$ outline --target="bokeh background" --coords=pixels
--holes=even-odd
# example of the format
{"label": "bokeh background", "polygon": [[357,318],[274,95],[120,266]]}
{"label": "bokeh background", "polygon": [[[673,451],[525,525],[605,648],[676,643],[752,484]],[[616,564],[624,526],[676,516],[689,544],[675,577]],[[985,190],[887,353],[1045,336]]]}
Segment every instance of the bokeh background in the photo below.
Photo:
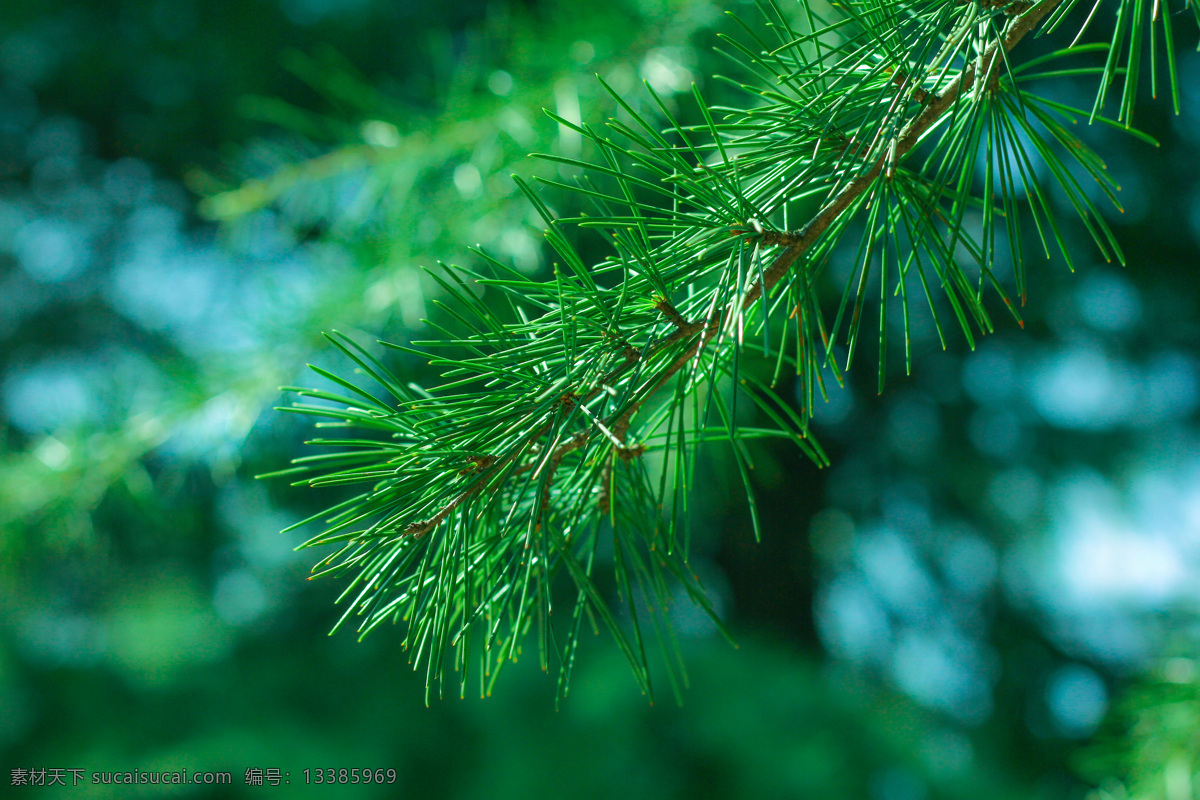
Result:
{"label": "bokeh background", "polygon": [[[876,396],[873,364],[861,362],[814,423],[834,465],[820,471],[785,447],[763,452],[756,471],[765,539],[756,545],[739,481],[716,456],[694,508],[698,568],[740,645],[734,650],[696,613],[676,612],[691,681],[682,706],[642,698],[619,652],[600,636],[587,643],[568,700],[555,709],[553,680],[530,657],[509,668],[493,697],[423,701],[423,676],[412,673],[393,633],[326,635],[338,617],[336,581],[305,581],[315,554],[294,549],[316,530],[279,531],[337,499],[254,477],[303,454],[309,422],[279,413],[281,384],[317,385],[305,363],[348,372],[320,335],[336,328],[364,342],[413,339],[437,288],[420,271],[440,260],[468,263],[475,244],[531,273],[545,267],[540,227],[509,175],[549,174],[531,150],[587,157],[585,144],[540,111],[598,123],[613,111],[595,75],[644,105],[643,80],[689,115],[691,86],[737,101],[712,75],[738,70],[713,50],[717,32],[737,32],[725,10],[757,19],[751,4],[702,0],[500,0],[429,5],[401,0],[126,0],[0,4],[0,762],[5,795],[252,797],[272,791],[328,797],[345,789],[303,785],[305,768],[394,768],[395,784],[352,788],[359,797],[781,797],[922,800],[929,798],[1191,797],[1200,762],[1197,605],[1200,597],[1200,56],[1180,16],[1182,114],[1148,98],[1136,121],[1162,144],[1154,149],[1110,128],[1080,128],[1122,186],[1123,212],[1110,215],[1129,265],[1103,264],[1079,229],[1066,225],[1081,268],[1072,275],[1059,260],[1031,263],[1025,330],[1006,320],[972,351],[959,336],[943,352],[931,328],[915,328],[913,375],[894,364],[888,390]],[[13,769],[232,771],[230,787],[10,787]],[[246,786],[247,768],[289,772],[289,788]],[[1084,79],[1063,79],[1051,91],[1089,107],[1093,91]]]}

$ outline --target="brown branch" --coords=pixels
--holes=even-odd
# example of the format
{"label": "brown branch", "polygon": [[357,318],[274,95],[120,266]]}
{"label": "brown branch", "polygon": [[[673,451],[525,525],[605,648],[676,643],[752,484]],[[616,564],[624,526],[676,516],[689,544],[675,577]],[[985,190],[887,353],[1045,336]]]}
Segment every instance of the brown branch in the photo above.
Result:
{"label": "brown branch", "polygon": [[662,313],[664,317],[679,329],[685,329],[691,327],[686,320],[666,297],[659,296],[654,306],[654,308]]}
{"label": "brown branch", "polygon": [[430,532],[446,519],[453,510],[479,491],[482,486],[483,480],[481,480],[458,495],[433,516],[426,520],[409,523],[404,529],[402,535],[418,539]]}
{"label": "brown branch", "polygon": [[766,231],[757,237],[758,242],[767,246],[778,246],[789,247],[796,243],[799,239],[800,234],[798,232],[778,231]]}
{"label": "brown branch", "polygon": [[459,471],[459,476],[464,476],[476,474],[488,468],[494,463],[495,459],[492,455],[469,455],[467,458],[471,465]]}
{"label": "brown branch", "polygon": [[[902,69],[898,69],[893,72],[892,83],[900,88],[902,97],[905,90],[908,89],[911,96],[918,104],[925,105],[937,98],[936,95],[932,95],[916,83],[910,75]],[[914,85],[909,88],[910,83]]]}

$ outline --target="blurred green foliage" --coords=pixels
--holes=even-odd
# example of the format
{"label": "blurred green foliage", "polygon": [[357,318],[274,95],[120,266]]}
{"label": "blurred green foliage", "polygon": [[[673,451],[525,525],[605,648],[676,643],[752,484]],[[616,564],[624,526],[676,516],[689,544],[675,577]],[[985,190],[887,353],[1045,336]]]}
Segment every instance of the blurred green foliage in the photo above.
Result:
{"label": "blurred green foliage", "polygon": [[1194,797],[1197,791],[1196,761],[1200,746],[1200,689],[1195,659],[1188,657],[1175,657],[1164,660],[1159,668],[1134,689],[1126,693],[1092,746],[1081,752],[1077,760],[1082,772],[1101,785],[1089,795],[1090,800],[1165,800]]}

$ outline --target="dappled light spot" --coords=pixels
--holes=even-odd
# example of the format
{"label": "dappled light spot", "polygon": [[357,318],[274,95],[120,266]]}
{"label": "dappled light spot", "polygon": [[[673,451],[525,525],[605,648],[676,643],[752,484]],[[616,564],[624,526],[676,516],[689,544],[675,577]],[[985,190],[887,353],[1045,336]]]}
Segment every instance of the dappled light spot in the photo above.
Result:
{"label": "dappled light spot", "polygon": [[687,63],[688,59],[687,51],[677,48],[656,48],[646,55],[640,67],[641,76],[659,94],[671,94],[689,91],[695,78]]}
{"label": "dappled light spot", "polygon": [[892,655],[891,670],[896,682],[917,700],[930,707],[944,711],[967,724],[978,724],[986,721],[992,711],[991,685],[994,671],[985,652],[980,652],[975,643],[950,633],[932,636],[924,632],[911,630],[901,635]]}
{"label": "dappled light spot", "polygon": [[73,427],[99,418],[97,377],[94,365],[77,356],[57,356],[11,371],[3,379],[2,390],[6,415],[20,428],[29,433],[54,431],[66,427]]}
{"label": "dappled light spot", "polygon": [[1077,306],[1084,321],[1093,328],[1105,332],[1117,333],[1128,330],[1140,322],[1142,313],[1142,302],[1137,288],[1125,277],[1108,271],[1094,271],[1082,280],[1075,294]]}
{"label": "dappled light spot", "polygon": [[970,417],[967,428],[970,441],[980,453],[1000,460],[1010,461],[1018,458],[1028,450],[1030,436],[1020,416],[1008,409],[1001,409],[993,406],[977,409]]}
{"label": "dappled light spot", "polygon": [[1046,689],[1046,700],[1057,728],[1065,735],[1072,738],[1082,738],[1092,734],[1102,719],[1108,707],[1108,693],[1103,681],[1095,671],[1080,664],[1068,664],[1059,668],[1051,677]]}
{"label": "dappled light spot", "polygon": [[1138,383],[1136,371],[1129,363],[1107,353],[1095,345],[1074,345],[1060,351],[1052,351],[1036,366],[1033,374],[1026,379],[1026,390],[1035,407],[1050,424],[1065,428],[1106,428],[1126,422],[1137,406]]}
{"label": "dappled light spot", "polygon": [[885,607],[861,576],[848,573],[834,577],[819,594],[815,613],[818,629],[826,646],[836,655],[853,661],[876,660],[889,651],[892,632]]}
{"label": "dappled light spot", "polygon": [[972,400],[981,405],[1006,405],[1017,387],[1016,366],[1010,348],[1001,340],[989,339],[981,343],[979,347],[963,361],[961,380],[963,387]]}
{"label": "dappled light spot", "polygon": [[986,491],[986,498],[993,508],[1006,518],[1019,523],[1028,522],[1033,514],[1040,508],[1044,490],[1043,481],[1035,471],[1025,466],[1016,466],[997,473],[990,479]]}
{"label": "dappled light spot", "polygon": [[231,625],[244,625],[252,623],[260,618],[269,605],[266,592],[260,581],[249,571],[242,569],[236,569],[225,573],[218,578],[213,595],[213,606],[222,620]]}
{"label": "dappled light spot", "polygon": [[89,260],[89,247],[83,230],[78,226],[64,220],[44,217],[29,221],[18,230],[13,241],[13,249],[22,267],[34,279],[47,283],[59,283],[77,276],[83,271]]}

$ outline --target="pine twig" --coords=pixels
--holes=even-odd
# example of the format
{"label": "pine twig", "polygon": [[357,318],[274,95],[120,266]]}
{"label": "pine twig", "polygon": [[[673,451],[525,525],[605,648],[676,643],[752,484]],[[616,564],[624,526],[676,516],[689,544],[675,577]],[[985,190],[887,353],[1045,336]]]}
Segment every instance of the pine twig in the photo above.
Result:
{"label": "pine twig", "polygon": [[[922,137],[963,94],[972,88],[976,80],[976,66],[967,67],[946,90],[937,95],[895,136],[886,150],[867,173],[850,181],[796,233],[763,235],[765,243],[786,243],[786,249],[778,255],[760,279],[753,283],[740,301],[740,310],[748,311],[764,292],[768,293],[788,274],[799,259],[846,209],[871,186],[889,160],[898,161],[913,149]],[[1005,54],[1013,48],[1060,4],[1063,0],[1045,0],[1037,5],[1010,19],[1001,37],[980,58],[984,82],[989,82]],[[739,302],[736,297],[725,309],[709,318],[698,340],[659,374],[647,391],[621,415],[621,419],[627,422],[642,404],[700,352],[719,333],[721,320],[737,312]]]}

